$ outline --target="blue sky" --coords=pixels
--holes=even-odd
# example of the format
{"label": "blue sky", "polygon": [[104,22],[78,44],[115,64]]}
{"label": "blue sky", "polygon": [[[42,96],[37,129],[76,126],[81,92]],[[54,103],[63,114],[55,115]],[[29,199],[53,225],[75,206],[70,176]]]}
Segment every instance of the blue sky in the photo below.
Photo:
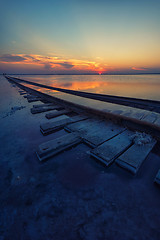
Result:
{"label": "blue sky", "polygon": [[[155,0],[151,1],[108,1],[98,0],[100,1],[83,0],[79,1],[75,0],[61,1],[23,1],[15,0],[17,1],[6,0],[1,3],[2,12],[0,17],[1,27],[0,51],[1,71],[9,69],[12,71],[24,70],[26,72],[46,71],[46,63],[49,66],[48,71],[55,72],[67,72],[72,70],[74,72],[95,72],[99,71],[104,72],[129,71],[155,72],[160,71],[160,16],[159,12],[160,6],[160,1]],[[11,59],[18,57],[24,58],[24,55],[29,55],[40,61],[41,58],[41,64],[37,65],[33,62],[26,60],[18,62],[4,62],[5,56]],[[68,64],[73,65],[72,69],[64,68]],[[54,62],[55,58],[59,59],[60,63]],[[51,61],[46,61],[47,57],[52,58]]]}

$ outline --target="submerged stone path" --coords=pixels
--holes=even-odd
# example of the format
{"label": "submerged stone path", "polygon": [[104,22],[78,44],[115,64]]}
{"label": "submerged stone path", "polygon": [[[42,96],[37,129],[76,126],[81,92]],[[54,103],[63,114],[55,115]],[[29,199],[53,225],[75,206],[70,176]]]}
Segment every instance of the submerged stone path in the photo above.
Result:
{"label": "submerged stone path", "polygon": [[[42,144],[38,148],[36,152],[39,160],[42,161],[46,160],[74,146],[83,142],[91,147],[89,154],[96,159],[101,162],[107,167],[115,161],[118,165],[134,174],[136,174],[144,161],[155,145],[160,136],[160,114],[152,111],[129,108],[125,111],[121,110],[120,105],[117,105],[117,110],[100,111],[70,103],[37,91],[25,86],[14,78],[8,77],[6,78],[20,87],[19,93],[28,100],[29,103],[39,101],[44,103],[35,105],[31,108],[31,114],[39,114],[46,111],[46,123],[42,123],[40,126],[40,130],[43,135],[50,134],[61,129],[65,129],[68,133],[63,136]],[[154,181],[160,185],[160,175],[159,171]],[[159,109],[158,103],[155,109]]]}

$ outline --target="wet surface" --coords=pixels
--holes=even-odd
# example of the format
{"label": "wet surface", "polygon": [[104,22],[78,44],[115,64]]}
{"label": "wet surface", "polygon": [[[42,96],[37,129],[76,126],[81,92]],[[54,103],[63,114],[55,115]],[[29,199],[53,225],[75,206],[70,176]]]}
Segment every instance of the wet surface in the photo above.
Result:
{"label": "wet surface", "polygon": [[30,81],[56,87],[74,90],[87,92],[114,95],[129,97],[149,99],[160,100],[159,92],[160,84],[160,74],[143,74],[141,75],[84,75],[17,75],[17,77]]}
{"label": "wet surface", "polygon": [[[154,179],[160,166],[160,147],[158,143],[144,163],[135,177],[123,169],[118,167],[115,163],[108,168],[106,168],[89,156],[87,152],[91,149],[83,143],[52,158],[44,163],[40,163],[37,158],[35,152],[39,144],[63,135],[68,133],[62,130],[44,137],[40,132],[39,124],[49,121],[45,117],[46,112],[35,115],[30,114],[30,108],[36,103],[28,103],[26,99],[18,93],[17,89],[1,76],[0,79],[1,87],[0,100],[1,104],[0,115],[0,154],[1,152],[0,164],[0,239],[8,240],[13,239],[17,240],[22,239],[30,240],[51,239],[59,240],[63,239],[72,240],[100,240],[109,239],[114,240],[121,239],[160,240],[160,231],[159,227],[160,219],[160,188],[154,184]],[[17,107],[19,108],[12,114],[5,115]]]}

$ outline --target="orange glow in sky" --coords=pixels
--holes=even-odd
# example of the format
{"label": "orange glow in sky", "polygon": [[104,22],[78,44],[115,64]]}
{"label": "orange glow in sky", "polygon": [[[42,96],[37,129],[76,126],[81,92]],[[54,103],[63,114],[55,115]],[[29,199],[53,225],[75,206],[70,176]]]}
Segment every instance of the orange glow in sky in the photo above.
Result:
{"label": "orange glow in sky", "polygon": [[154,0],[151,1],[141,0],[128,1],[124,0],[119,1],[99,0],[85,0],[77,1],[73,0],[49,1],[45,1],[39,0],[37,5],[37,1],[14,1],[9,0],[2,1],[0,19],[3,24],[3,28],[1,28],[0,48],[0,73],[6,72],[7,73],[71,74],[119,74],[156,73],[160,73],[160,16],[159,12],[160,6],[160,1]]}
{"label": "orange glow in sky", "polygon": [[139,71],[142,72],[148,71],[150,69],[147,67],[139,66],[139,65],[132,67],[134,66],[126,63],[124,64],[118,64],[118,62],[111,65],[112,64],[106,64],[104,60],[102,59],[96,58],[95,60],[81,59],[68,58],[64,56],[48,56],[29,54],[5,54],[0,56],[0,66],[4,73],[5,72],[9,69],[13,69],[9,71],[17,72],[21,69],[23,74],[23,72],[34,73],[47,73],[54,74],[64,73],[79,74],[88,73],[99,74],[99,75],[107,73],[113,73],[117,71],[121,72],[126,71],[134,73]]}

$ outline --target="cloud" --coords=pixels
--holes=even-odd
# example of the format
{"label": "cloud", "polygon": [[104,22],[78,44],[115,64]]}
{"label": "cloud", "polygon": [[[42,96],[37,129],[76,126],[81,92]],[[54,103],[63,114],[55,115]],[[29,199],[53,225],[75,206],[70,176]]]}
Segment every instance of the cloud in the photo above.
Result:
{"label": "cloud", "polygon": [[133,70],[140,71],[144,71],[148,69],[146,68],[142,68],[132,67]]}
{"label": "cloud", "polygon": [[97,61],[90,61],[86,59],[74,59],[66,57],[52,56],[47,56],[32,54],[5,54],[0,56],[0,61],[4,64],[9,66],[7,67],[11,67],[11,65],[15,65],[14,67],[18,69],[18,65],[21,70],[24,64],[24,69],[28,69],[29,72],[31,68],[32,69],[38,69],[38,71],[54,72],[65,73],[79,73],[83,72],[86,73],[90,72],[94,73],[99,72],[104,72],[108,66],[108,64],[106,68],[106,64],[103,63],[103,64]]}
{"label": "cloud", "polygon": [[36,58],[30,55],[24,55],[24,57],[34,60],[36,59]]}
{"label": "cloud", "polygon": [[51,70],[52,68],[51,64],[50,63],[46,63],[45,65],[44,63],[44,68],[47,70]]}
{"label": "cloud", "polygon": [[62,66],[67,69],[72,69],[70,68],[74,67],[74,65],[70,63],[66,62],[62,62],[64,63],[57,63],[57,64]]}
{"label": "cloud", "polygon": [[26,58],[18,55],[6,54],[0,56],[0,61],[5,62],[21,62],[25,60],[26,60]]}
{"label": "cloud", "polygon": [[25,58],[27,58],[27,60],[32,60],[34,62],[40,62],[40,60],[39,59],[35,59],[37,58],[32,56],[32,55],[24,55]]}

